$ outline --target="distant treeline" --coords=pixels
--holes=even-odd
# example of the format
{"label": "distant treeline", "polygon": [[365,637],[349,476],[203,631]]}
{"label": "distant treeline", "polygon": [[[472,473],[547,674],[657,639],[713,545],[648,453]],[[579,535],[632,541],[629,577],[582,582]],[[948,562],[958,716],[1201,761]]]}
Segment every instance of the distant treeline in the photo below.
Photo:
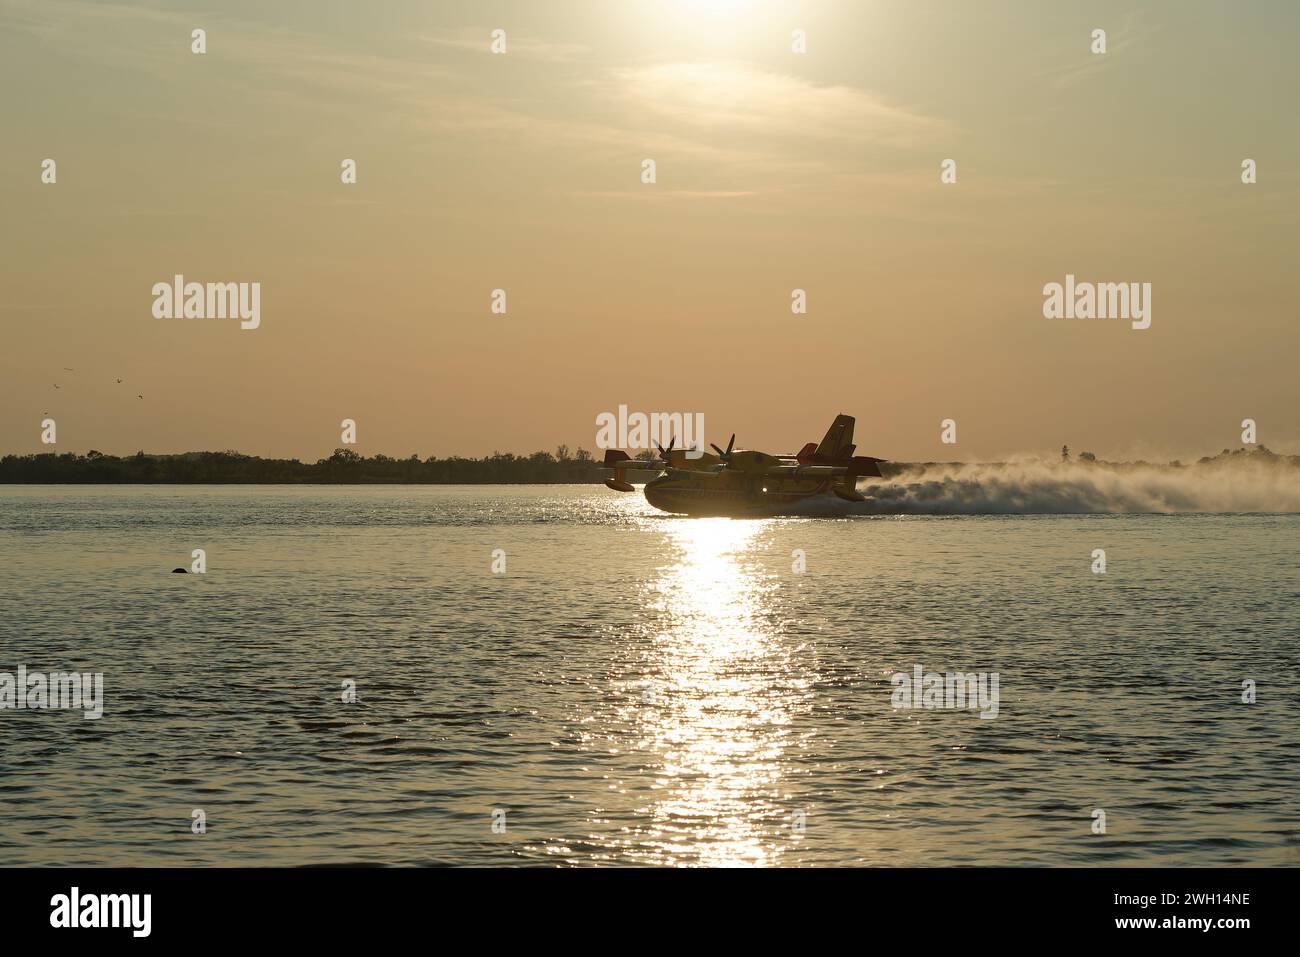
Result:
{"label": "distant treeline", "polygon": [[540,484],[600,482],[611,473],[603,472],[590,454],[581,448],[571,456],[563,446],[553,454],[539,451],[529,456],[497,453],[485,458],[394,458],[381,454],[366,458],[349,449],[338,449],[329,457],[310,464],[293,459],[267,459],[231,451],[159,455],[142,453],[121,457],[91,451],[84,455],[50,453],[0,457],[0,484],[130,484],[134,483],[219,484]]}
{"label": "distant treeline", "polygon": [[[0,457],[0,484],[560,484],[601,482],[610,475],[588,451],[579,449],[571,455],[563,445],[553,453],[539,451],[525,457],[501,452],[482,458],[394,458],[381,454],[366,458],[349,449],[338,449],[328,458],[307,464],[295,459],[267,459],[231,451],[157,455],[143,453],[122,457],[91,451],[84,455],[47,453]],[[1229,463],[1246,459],[1281,466],[1300,467],[1300,456],[1278,455],[1261,446],[1249,451],[1224,449],[1220,455],[1200,459],[1195,465]],[[1193,467],[1176,461],[1167,464],[1102,462],[1090,453],[1083,453],[1070,465],[1117,469],[1151,466],[1177,469]],[[884,477],[923,474],[930,468],[962,466],[958,463],[890,463],[880,464]],[[640,453],[642,458],[652,457],[654,453]]]}

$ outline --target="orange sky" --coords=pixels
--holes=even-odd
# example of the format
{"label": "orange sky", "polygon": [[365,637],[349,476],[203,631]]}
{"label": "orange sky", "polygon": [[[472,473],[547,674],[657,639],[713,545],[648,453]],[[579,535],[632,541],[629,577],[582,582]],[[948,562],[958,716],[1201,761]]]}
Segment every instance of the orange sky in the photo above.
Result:
{"label": "orange sky", "polygon": [[[41,419],[58,422],[58,452],[225,449],[317,459],[340,445],[340,420],[357,420],[360,453],[464,455],[595,445],[595,415],[619,408],[704,413],[708,439],[783,452],[820,437],[836,412],[856,414],[859,452],[895,459],[984,459],[1069,445],[1103,454],[1202,454],[1238,444],[1242,418],[1255,418],[1263,444],[1300,450],[1296,268],[1300,143],[1292,100],[1300,75],[1292,49],[1300,17],[1294,4],[761,3],[742,0],[667,0],[663,3],[223,3],[219,15],[194,6],[9,0],[0,5],[0,74],[6,98],[1,145],[0,452],[41,452]],[[1045,320],[1042,287],[1070,273],[1085,281],[1152,283],[1152,328],[1136,332],[1125,322]],[[178,273],[193,281],[261,282],[261,324],[153,319],[151,286]],[[958,445],[939,443],[943,418],[958,420]],[[490,313],[492,289],[507,290],[508,316]],[[807,290],[808,315],[790,314],[792,289]],[[1242,159],[1257,160],[1259,183],[1241,184]],[[342,159],[358,161],[358,183],[340,183]],[[939,182],[943,159],[957,160],[957,184]],[[207,53],[190,53],[193,28],[207,30]],[[1106,29],[1108,52],[1091,54],[1090,33]],[[41,183],[42,159],[57,160],[57,183]],[[808,53],[790,52],[793,29],[806,30]],[[507,53],[488,51],[495,28],[506,30]],[[658,164],[654,185],[640,182],[643,158]]]}

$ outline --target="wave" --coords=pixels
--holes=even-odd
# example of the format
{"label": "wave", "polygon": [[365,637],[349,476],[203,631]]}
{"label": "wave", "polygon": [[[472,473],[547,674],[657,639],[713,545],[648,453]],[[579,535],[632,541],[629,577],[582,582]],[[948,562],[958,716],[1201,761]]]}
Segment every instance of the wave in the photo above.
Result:
{"label": "wave", "polygon": [[1187,513],[1300,513],[1300,469],[1275,457],[1247,455],[1215,459],[1189,466],[1136,464],[1027,462],[980,465],[957,464],[912,466],[886,481],[859,487],[868,500],[863,503],[841,502],[833,506],[835,514],[903,514],[936,515]]}

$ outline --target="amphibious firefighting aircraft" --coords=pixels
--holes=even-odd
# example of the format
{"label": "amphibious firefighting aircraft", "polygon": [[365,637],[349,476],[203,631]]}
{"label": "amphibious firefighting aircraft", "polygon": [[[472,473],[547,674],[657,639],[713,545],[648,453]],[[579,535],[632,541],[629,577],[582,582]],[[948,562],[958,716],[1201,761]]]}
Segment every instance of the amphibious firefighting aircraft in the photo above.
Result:
{"label": "amphibious firefighting aircraft", "polygon": [[866,500],[855,488],[858,477],[881,477],[878,463],[887,460],[853,454],[854,417],[838,414],[819,446],[809,442],[796,454],[771,455],[763,452],[734,449],[734,433],[725,449],[711,445],[717,455],[697,452],[692,459],[686,449],[674,449],[675,438],[657,459],[635,460],[622,450],[607,450],[603,466],[616,474],[604,484],[618,492],[636,491],[625,477],[628,470],[650,470],[663,472],[645,485],[644,494],[650,505],[667,512],[703,516],[757,516],[786,514],[794,505],[814,498],[835,496],[854,503]]}

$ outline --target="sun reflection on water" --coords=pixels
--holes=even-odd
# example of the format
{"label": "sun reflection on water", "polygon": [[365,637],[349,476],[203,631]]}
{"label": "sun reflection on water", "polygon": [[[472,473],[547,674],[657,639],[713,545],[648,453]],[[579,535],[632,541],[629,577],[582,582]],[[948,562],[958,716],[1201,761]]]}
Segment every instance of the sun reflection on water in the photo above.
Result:
{"label": "sun reflection on water", "polygon": [[809,699],[809,671],[782,635],[772,597],[779,584],[763,572],[756,553],[769,523],[719,518],[666,523],[674,558],[645,596],[654,619],[644,668],[649,690],[635,716],[640,745],[656,775],[653,802],[641,812],[650,816],[638,849],[650,862],[716,865],[772,864],[799,836],[790,826],[795,809],[787,802],[789,750],[797,744],[791,723]]}

